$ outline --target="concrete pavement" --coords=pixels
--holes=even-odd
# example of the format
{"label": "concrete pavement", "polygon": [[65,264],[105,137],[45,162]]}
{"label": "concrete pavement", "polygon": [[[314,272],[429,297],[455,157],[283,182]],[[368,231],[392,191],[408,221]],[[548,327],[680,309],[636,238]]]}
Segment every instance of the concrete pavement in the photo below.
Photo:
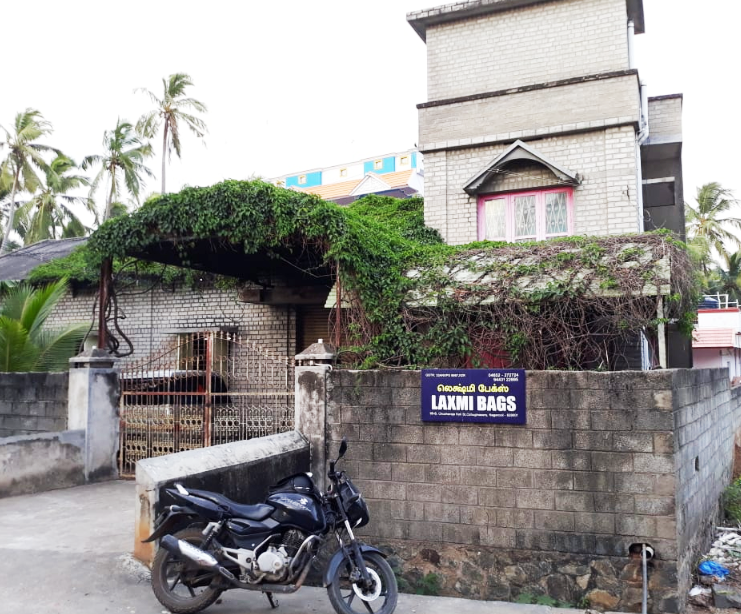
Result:
{"label": "concrete pavement", "polygon": [[[129,556],[133,546],[135,497],[134,482],[117,481],[29,495],[0,499],[0,614],[159,614],[167,612],[155,599],[149,585],[148,570]],[[334,614],[324,589],[305,587],[293,595],[279,596],[280,608],[271,611],[264,595],[238,590],[225,592],[220,602],[206,609],[211,614]],[[554,609],[550,607],[401,594],[396,612],[402,614],[574,614],[583,610]]]}

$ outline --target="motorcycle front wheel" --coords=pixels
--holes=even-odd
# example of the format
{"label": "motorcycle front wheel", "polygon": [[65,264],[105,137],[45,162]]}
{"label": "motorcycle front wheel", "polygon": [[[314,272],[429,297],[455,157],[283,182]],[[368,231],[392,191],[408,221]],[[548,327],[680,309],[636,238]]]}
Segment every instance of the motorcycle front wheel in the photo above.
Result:
{"label": "motorcycle front wheel", "polygon": [[[194,614],[206,608],[219,598],[221,591],[210,587],[214,572],[202,569],[189,562],[185,562],[161,547],[156,554],[152,567],[151,581],[154,594],[160,603],[171,612],[175,614]],[[173,534],[175,538],[183,540],[199,548],[204,538],[201,530],[196,528],[188,528]]]}
{"label": "motorcycle front wheel", "polygon": [[338,568],[327,589],[329,599],[337,614],[392,614],[396,607],[398,596],[397,582],[392,569],[385,559],[379,554],[372,552],[365,552],[363,557],[372,581],[372,586],[365,590],[357,583],[350,581],[351,564],[346,560]]}

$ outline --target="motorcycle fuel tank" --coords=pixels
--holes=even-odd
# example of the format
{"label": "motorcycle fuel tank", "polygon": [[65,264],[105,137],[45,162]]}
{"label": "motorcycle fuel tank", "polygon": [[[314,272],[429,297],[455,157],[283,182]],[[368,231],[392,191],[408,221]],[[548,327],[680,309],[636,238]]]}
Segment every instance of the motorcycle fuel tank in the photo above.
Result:
{"label": "motorcycle fuel tank", "polygon": [[325,526],[325,520],[322,508],[313,497],[295,493],[282,492],[268,496],[267,503],[275,507],[276,511],[270,517],[282,524],[294,525],[308,532],[321,532]]}

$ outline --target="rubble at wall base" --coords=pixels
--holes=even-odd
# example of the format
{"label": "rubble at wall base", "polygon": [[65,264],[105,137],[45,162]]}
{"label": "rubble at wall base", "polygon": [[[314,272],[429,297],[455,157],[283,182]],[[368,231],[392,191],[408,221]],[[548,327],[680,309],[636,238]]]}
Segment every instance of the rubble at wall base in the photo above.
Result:
{"label": "rubble at wall base", "polygon": [[[610,611],[640,611],[642,596],[641,559],[520,550],[513,550],[482,546],[458,546],[436,542],[414,542],[406,540],[384,540],[377,544],[386,553],[397,574],[401,588],[407,592],[429,591],[431,587],[439,587],[439,595],[486,600],[513,601],[527,597],[547,596],[563,606],[584,607]],[[676,564],[672,561],[652,560],[649,564],[649,611],[678,612]]]}

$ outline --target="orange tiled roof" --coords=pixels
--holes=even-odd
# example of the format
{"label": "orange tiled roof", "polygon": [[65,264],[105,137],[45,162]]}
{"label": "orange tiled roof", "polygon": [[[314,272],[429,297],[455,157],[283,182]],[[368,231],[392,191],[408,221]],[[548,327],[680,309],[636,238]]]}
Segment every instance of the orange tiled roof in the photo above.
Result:
{"label": "orange tiled roof", "polygon": [[728,348],[736,346],[734,342],[735,333],[734,329],[728,328],[722,328],[718,329],[697,329],[693,331],[693,339],[692,348]]}
{"label": "orange tiled roof", "polygon": [[388,184],[392,188],[409,185],[407,184],[414,170],[410,169],[408,170],[400,171],[378,175],[377,176],[380,180]]}
{"label": "orange tiled roof", "polygon": [[302,192],[319,195],[323,199],[327,199],[338,198],[349,195],[352,191],[363,179],[357,179],[333,184],[323,185],[305,188],[296,187],[295,189]]}
{"label": "orange tiled roof", "polygon": [[[360,179],[331,184],[317,186],[306,188],[296,187],[297,190],[307,193],[315,194],[324,199],[340,198],[345,196],[349,196],[356,187],[362,182],[365,177]],[[409,179],[414,171],[414,169],[382,174],[368,173],[388,185],[390,189],[408,185]]]}

